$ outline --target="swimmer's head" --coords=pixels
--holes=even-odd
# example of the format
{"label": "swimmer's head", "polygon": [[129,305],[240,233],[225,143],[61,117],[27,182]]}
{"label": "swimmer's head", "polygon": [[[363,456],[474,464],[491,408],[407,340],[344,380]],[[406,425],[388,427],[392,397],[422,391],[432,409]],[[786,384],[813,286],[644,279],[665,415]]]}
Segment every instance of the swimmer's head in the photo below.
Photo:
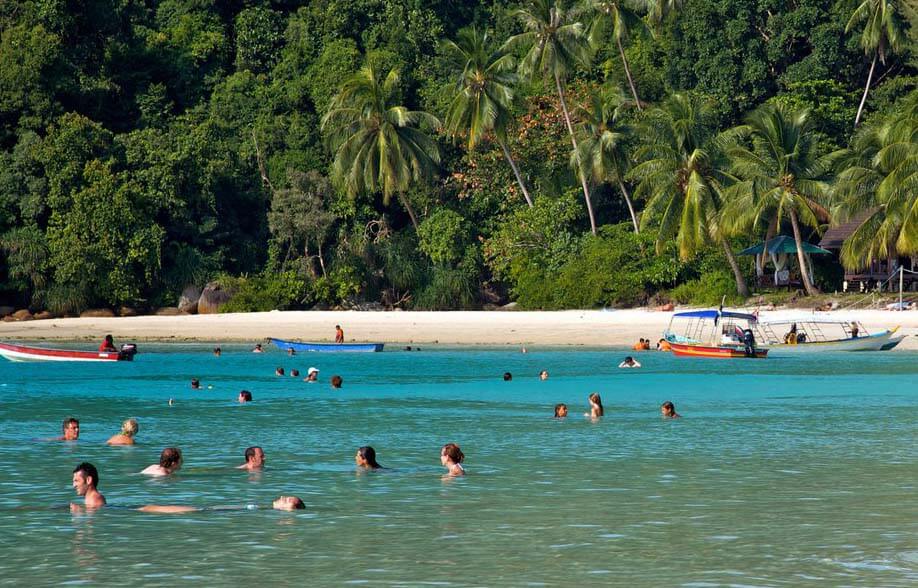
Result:
{"label": "swimmer's head", "polygon": [[376,462],[376,453],[374,448],[370,446],[363,446],[358,449],[355,457],[355,461],[358,466],[367,467],[374,469],[378,469],[382,467]]}
{"label": "swimmer's head", "polygon": [[238,399],[239,402],[243,403],[252,401],[252,395],[250,391],[246,390],[242,390],[239,394]]}
{"label": "swimmer's head", "polygon": [[505,372],[503,375],[503,380],[506,381],[511,381],[512,379],[512,374],[509,372]]}
{"label": "swimmer's head", "polygon": [[78,439],[80,430],[79,422],[76,418],[68,417],[62,422],[62,432],[64,440],[74,440]]}
{"label": "swimmer's head", "polygon": [[83,496],[90,488],[94,489],[98,487],[99,483],[99,475],[97,470],[93,464],[86,462],[82,462],[73,471],[73,480],[72,485],[78,495]]}
{"label": "swimmer's head", "polygon": [[139,425],[135,418],[131,418],[126,420],[122,423],[121,434],[129,437],[133,437],[139,430]]}
{"label": "swimmer's head", "polygon": [[265,455],[263,449],[258,446],[247,447],[244,453],[246,464],[252,467],[263,467],[265,460]]}
{"label": "swimmer's head", "polygon": [[671,417],[675,414],[675,410],[674,403],[670,401],[665,401],[661,406],[661,414],[665,417]]}
{"label": "swimmer's head", "polygon": [[547,370],[544,370],[540,371],[539,376],[540,380],[547,380],[549,376]]}
{"label": "swimmer's head", "polygon": [[300,373],[298,369],[292,369],[290,372],[290,376],[293,377],[297,377],[301,374]]}
{"label": "swimmer's head", "polygon": [[159,464],[161,467],[167,470],[176,470],[182,465],[182,455],[179,448],[171,447],[166,447],[161,453]]}
{"label": "swimmer's head", "polygon": [[277,367],[275,371],[275,374],[279,376],[285,375],[284,374],[284,368],[282,367]]}
{"label": "swimmer's head", "polygon": [[441,461],[444,465],[449,462],[458,463],[462,463],[464,459],[464,455],[459,446],[454,443],[448,443],[441,448]]}
{"label": "swimmer's head", "polygon": [[293,496],[281,496],[273,501],[272,506],[274,509],[279,510],[293,511],[294,510],[305,509],[305,505],[299,497]]}
{"label": "swimmer's head", "polygon": [[192,378],[191,381],[191,388],[194,389],[199,389],[200,387],[200,383],[198,378]]}
{"label": "swimmer's head", "polygon": [[568,409],[565,403],[560,403],[555,405],[554,410],[554,418],[565,418],[568,413]]}
{"label": "swimmer's head", "polygon": [[598,411],[598,416],[603,416],[604,412],[600,395],[594,392],[589,395],[589,401]]}
{"label": "swimmer's head", "polygon": [[333,388],[341,388],[343,383],[343,381],[342,377],[338,375],[334,375],[331,379],[331,384]]}
{"label": "swimmer's head", "polygon": [[220,356],[222,352],[222,349],[219,347],[215,347],[213,350],[213,354],[216,356]]}

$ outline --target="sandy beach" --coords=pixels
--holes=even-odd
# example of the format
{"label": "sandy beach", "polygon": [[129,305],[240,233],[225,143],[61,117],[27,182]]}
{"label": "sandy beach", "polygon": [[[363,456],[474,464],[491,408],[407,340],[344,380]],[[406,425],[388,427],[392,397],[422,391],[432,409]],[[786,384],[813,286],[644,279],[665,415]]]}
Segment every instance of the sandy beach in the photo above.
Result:
{"label": "sandy beach", "polygon": [[[109,332],[119,341],[255,342],[271,337],[321,342],[333,340],[335,324],[343,326],[347,342],[378,342],[412,344],[591,346],[629,346],[642,337],[656,340],[668,325],[672,313],[638,309],[630,310],[534,312],[515,311],[409,312],[301,311],[236,314],[127,317],[119,318],[76,318],[0,323],[0,340],[97,340]],[[861,310],[819,314],[833,319],[858,320],[871,332],[898,326],[907,337],[897,349],[918,350],[918,311],[897,312],[877,310]],[[812,316],[812,311],[796,310],[760,312],[761,319]]]}

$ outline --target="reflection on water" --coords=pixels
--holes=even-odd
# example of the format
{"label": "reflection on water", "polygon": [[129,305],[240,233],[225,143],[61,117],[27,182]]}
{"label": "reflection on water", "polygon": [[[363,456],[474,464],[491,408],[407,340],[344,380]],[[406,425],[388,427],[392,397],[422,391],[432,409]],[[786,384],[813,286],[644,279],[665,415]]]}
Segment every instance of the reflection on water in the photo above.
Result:
{"label": "reflection on water", "polygon": [[[856,354],[757,362],[676,359],[664,354],[644,354],[642,370],[616,370],[622,351],[434,350],[354,356],[252,354],[225,345],[223,357],[213,358],[209,346],[186,346],[142,354],[134,364],[105,366],[0,363],[0,533],[4,547],[4,584],[285,584],[594,585],[907,586],[918,582],[918,525],[915,391],[918,387],[918,357],[910,353]],[[96,465],[110,506],[96,513],[70,514],[71,472],[84,459]],[[167,479],[138,475],[168,445],[182,448],[185,466]],[[276,365],[345,376],[342,390],[273,375]],[[438,451],[446,441],[461,444],[469,476],[444,479]],[[595,422],[579,417],[551,419],[553,404],[564,401],[577,416],[588,410],[587,394],[601,392],[607,416]],[[109,447],[103,444],[129,416],[141,423],[136,447]],[[58,435],[62,418],[73,415],[81,420],[81,440],[72,444],[35,441]],[[355,471],[354,452],[360,445],[373,445],[385,471]],[[250,445],[263,446],[267,465],[261,473],[235,469]],[[136,512],[144,504],[186,504],[207,510],[171,515]],[[305,511],[272,511],[270,502],[279,495],[301,496]],[[659,404],[672,399],[684,419],[660,420]],[[255,402],[241,407],[234,400],[241,388],[252,390]],[[214,388],[190,390],[192,376]],[[537,379],[542,368],[553,374],[547,381]]]}

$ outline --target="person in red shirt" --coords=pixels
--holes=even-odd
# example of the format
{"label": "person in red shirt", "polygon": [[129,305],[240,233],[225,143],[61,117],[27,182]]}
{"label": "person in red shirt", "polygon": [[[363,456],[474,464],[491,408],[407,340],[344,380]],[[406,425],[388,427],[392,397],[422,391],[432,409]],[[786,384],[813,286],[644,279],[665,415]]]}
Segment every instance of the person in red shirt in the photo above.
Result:
{"label": "person in red shirt", "polygon": [[340,325],[336,325],[335,327],[336,331],[335,339],[335,343],[344,343],[344,333]]}
{"label": "person in red shirt", "polygon": [[99,352],[116,352],[117,350],[114,344],[112,335],[108,333],[105,337],[102,343],[99,348]]}

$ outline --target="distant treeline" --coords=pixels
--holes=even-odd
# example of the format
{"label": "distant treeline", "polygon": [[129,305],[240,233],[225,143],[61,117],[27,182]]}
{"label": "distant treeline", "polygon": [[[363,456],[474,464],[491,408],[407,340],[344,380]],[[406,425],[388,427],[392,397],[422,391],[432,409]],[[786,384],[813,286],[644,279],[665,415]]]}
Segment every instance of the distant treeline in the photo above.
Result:
{"label": "distant treeline", "polygon": [[[184,287],[216,281],[233,294],[228,311],[372,303],[414,309],[472,308],[515,301],[529,308],[585,307],[669,299],[699,303],[745,295],[757,269],[732,252],[777,233],[815,242],[827,227],[854,217],[864,220],[842,249],[842,262],[853,268],[886,256],[918,255],[918,110],[914,12],[898,1],[614,0],[500,2],[480,0],[25,0],[0,3],[0,296],[5,304],[62,313],[102,306],[146,309],[175,305]],[[830,262],[800,276],[807,291],[837,286],[839,270]]]}

